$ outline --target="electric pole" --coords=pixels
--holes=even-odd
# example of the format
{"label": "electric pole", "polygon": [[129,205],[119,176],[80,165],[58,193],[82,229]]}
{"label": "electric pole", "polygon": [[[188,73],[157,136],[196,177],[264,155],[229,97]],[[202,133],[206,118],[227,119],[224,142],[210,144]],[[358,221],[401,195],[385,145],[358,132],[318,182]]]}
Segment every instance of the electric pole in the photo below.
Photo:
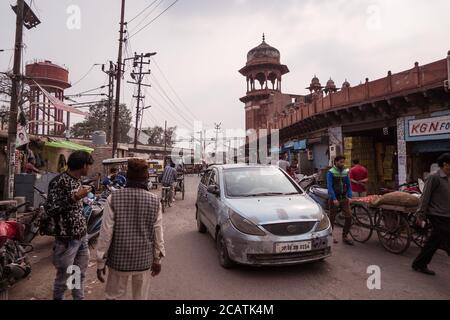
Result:
{"label": "electric pole", "polygon": [[121,0],[121,15],[119,45],[118,57],[117,66],[117,78],[116,94],[114,114],[113,133],[113,139],[112,158],[116,158],[117,154],[118,142],[119,138],[118,133],[119,135],[119,114],[120,102],[121,84],[123,63],[122,60],[124,36],[125,31],[124,30],[125,21],[124,23],[125,15],[125,0]]}
{"label": "electric pole", "polygon": [[142,82],[145,76],[151,74],[150,69],[145,73],[143,70],[144,65],[150,65],[150,57],[157,54],[155,53],[148,53],[144,54],[142,53],[139,55],[135,53],[134,62],[135,67],[139,66],[139,72],[132,72],[130,77],[134,80],[138,82],[127,82],[138,86],[138,92],[137,96],[132,96],[137,99],[136,114],[136,119],[134,141],[134,150],[137,150],[138,135],[139,129],[139,122],[141,114],[145,108],[141,108],[141,101],[146,97],[141,95],[142,91],[142,86],[152,87],[147,84],[143,84]]}
{"label": "electric pole", "polygon": [[107,74],[109,79],[108,88],[108,96],[107,119],[107,126],[106,130],[107,142],[109,144],[111,143],[111,139],[113,126],[113,114],[114,88],[114,81],[116,78],[117,69],[113,62],[109,60],[109,70],[105,71],[105,65],[102,65],[102,71]]}
{"label": "electric pole", "polygon": [[217,156],[218,140],[218,133],[220,132],[222,123],[217,124],[216,122],[215,125],[216,136],[215,145],[215,152]]}
{"label": "electric pole", "polygon": [[23,40],[24,7],[24,0],[17,0],[16,15],[16,31],[15,38],[14,59],[14,63],[12,79],[11,100],[9,115],[8,134],[8,153],[7,158],[8,166],[8,173],[5,191],[5,199],[14,199],[14,190],[15,160],[17,132],[17,121],[19,100],[21,81],[22,76],[20,75],[21,67]]}
{"label": "electric pole", "polygon": [[164,150],[165,158],[167,158],[167,121],[165,121],[164,136]]}

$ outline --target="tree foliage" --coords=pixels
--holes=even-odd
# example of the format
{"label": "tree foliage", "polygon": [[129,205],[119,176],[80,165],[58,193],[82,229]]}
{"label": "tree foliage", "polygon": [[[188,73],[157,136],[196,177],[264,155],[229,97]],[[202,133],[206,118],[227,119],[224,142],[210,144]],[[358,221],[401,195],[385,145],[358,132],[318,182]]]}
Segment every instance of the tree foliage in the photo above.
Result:
{"label": "tree foliage", "polygon": [[[143,132],[149,136],[148,144],[150,145],[157,146],[164,146],[165,142],[164,135],[164,128],[159,126],[157,126],[150,128],[142,129],[142,133]],[[166,133],[166,141],[167,147],[171,147],[175,144],[175,139],[176,127],[168,127]]]}
{"label": "tree foliage", "polygon": [[[91,106],[89,110],[89,114],[84,121],[73,125],[71,129],[71,134],[74,138],[91,139],[94,131],[103,131],[107,132],[108,127],[107,120],[107,115],[108,101],[102,101],[101,103]],[[129,143],[130,139],[127,135],[131,127],[132,117],[131,111],[127,108],[125,104],[121,104],[119,110],[119,124],[118,128],[119,132],[119,143]]]}

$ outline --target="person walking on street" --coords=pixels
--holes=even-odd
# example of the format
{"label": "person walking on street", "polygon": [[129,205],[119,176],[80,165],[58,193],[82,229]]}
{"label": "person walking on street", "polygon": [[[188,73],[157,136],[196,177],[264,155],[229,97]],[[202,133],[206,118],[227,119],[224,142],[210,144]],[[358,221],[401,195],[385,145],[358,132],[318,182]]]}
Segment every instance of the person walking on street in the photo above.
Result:
{"label": "person walking on street", "polygon": [[280,157],[280,159],[277,164],[282,170],[287,171],[290,166],[289,160],[288,162],[287,159],[288,158],[286,153],[283,153]]}
{"label": "person walking on street", "polygon": [[450,153],[447,153],[438,158],[438,164],[440,169],[437,173],[430,175],[426,182],[419,210],[419,218],[417,222],[420,225],[427,215],[432,227],[431,235],[418,257],[413,262],[412,267],[415,271],[430,275],[435,275],[435,272],[429,269],[428,266],[431,262],[434,255],[438,249],[444,249],[450,257],[450,165]]}
{"label": "person walking on street", "polygon": [[173,200],[171,201],[175,201],[175,194],[174,189],[176,186],[177,181],[178,177],[177,172],[175,168],[175,164],[173,162],[169,157],[166,161],[166,166],[162,177],[162,181],[161,182],[163,187],[170,187],[169,198],[170,196]]}
{"label": "person walking on street", "polygon": [[57,272],[54,284],[53,297],[56,300],[63,300],[65,292],[67,289],[67,282],[73,271],[73,266],[77,266],[80,272],[79,287],[76,282],[72,290],[72,295],[74,300],[84,300],[84,282],[89,260],[89,254],[86,219],[83,214],[83,210],[82,199],[91,191],[91,187],[82,186],[81,177],[88,175],[89,168],[95,162],[89,153],[82,151],[76,151],[69,156],[68,163],[68,170],[54,178],[49,184],[48,193],[48,198],[45,205],[45,209],[46,217],[41,220],[41,231],[45,234],[55,236],[55,240],[53,248],[53,263]]}
{"label": "person walking on street", "polygon": [[352,189],[352,193],[354,198],[361,198],[367,196],[367,185],[369,180],[368,177],[368,171],[365,167],[361,165],[359,160],[356,159],[352,161],[353,165],[349,172],[349,176],[351,181]]}
{"label": "person walking on street", "polygon": [[[327,185],[329,198],[330,216],[330,221],[334,230],[335,218],[340,208],[344,214],[345,219],[345,223],[343,231],[343,242],[348,245],[354,245],[353,241],[349,237],[352,219],[351,215],[350,202],[352,198],[352,189],[349,174],[349,170],[345,168],[345,162],[346,158],[342,156],[337,156],[334,161],[334,166],[327,172]],[[334,244],[339,242],[334,237]]]}
{"label": "person walking on street", "polygon": [[127,297],[127,287],[128,281],[131,277],[131,295],[134,300],[147,300],[150,278],[158,275],[161,271],[161,260],[165,255],[162,224],[162,215],[159,198],[148,190],[149,171],[147,161],[138,159],[130,159],[128,163],[127,182],[125,189],[118,190],[108,197],[103,216],[103,220],[97,247],[97,276],[100,282],[105,282],[106,269],[108,268],[108,274],[105,291],[105,300],[121,300]]}

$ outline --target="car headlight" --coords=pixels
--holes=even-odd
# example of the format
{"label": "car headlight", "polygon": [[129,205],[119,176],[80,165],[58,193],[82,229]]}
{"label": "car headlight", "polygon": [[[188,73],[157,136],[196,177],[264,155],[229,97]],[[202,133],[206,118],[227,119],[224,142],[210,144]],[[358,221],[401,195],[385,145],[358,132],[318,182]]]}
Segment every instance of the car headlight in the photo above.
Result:
{"label": "car headlight", "polygon": [[260,229],[255,224],[241,216],[232,210],[230,210],[230,219],[234,227],[241,232],[245,234],[259,236],[264,236],[267,234]]}
{"label": "car headlight", "polygon": [[329,219],[327,215],[325,214],[323,214],[323,217],[317,226],[315,231],[318,232],[326,230],[330,227],[331,224]]}

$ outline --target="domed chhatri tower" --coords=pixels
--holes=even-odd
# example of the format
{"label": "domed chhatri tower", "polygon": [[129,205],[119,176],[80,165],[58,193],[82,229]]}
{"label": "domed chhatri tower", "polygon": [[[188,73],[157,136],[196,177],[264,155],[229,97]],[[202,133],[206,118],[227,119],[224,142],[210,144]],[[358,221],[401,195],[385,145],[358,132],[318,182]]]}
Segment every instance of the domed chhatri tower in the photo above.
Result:
{"label": "domed chhatri tower", "polygon": [[246,116],[246,130],[267,128],[268,117],[276,111],[270,104],[274,104],[277,101],[283,100],[281,90],[281,86],[282,76],[288,73],[290,69],[285,65],[281,64],[280,51],[266,43],[265,38],[263,34],[263,40],[261,44],[248,52],[246,66],[239,71],[242,75],[246,77],[247,85],[247,94],[239,100],[245,104]]}

